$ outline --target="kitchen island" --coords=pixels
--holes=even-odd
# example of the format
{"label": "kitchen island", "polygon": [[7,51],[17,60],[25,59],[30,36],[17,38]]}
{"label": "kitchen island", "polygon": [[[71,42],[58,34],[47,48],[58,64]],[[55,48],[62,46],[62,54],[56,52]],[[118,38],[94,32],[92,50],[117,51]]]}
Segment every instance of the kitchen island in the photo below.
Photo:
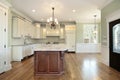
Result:
{"label": "kitchen island", "polygon": [[34,59],[34,71],[35,75],[60,75],[64,73],[64,53],[68,50],[66,49],[51,49],[45,48],[43,49],[35,49],[34,54],[35,58]]}

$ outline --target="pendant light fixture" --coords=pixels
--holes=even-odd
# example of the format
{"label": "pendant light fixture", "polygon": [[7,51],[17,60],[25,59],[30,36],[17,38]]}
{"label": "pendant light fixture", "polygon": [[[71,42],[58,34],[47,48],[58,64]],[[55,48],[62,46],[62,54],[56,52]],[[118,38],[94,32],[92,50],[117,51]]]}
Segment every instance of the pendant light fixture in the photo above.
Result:
{"label": "pendant light fixture", "polygon": [[51,17],[48,19],[47,20],[48,24],[50,24],[51,29],[56,29],[56,24],[57,26],[58,22],[57,18],[54,17],[54,9],[56,8],[52,7],[52,17]]}
{"label": "pendant light fixture", "polygon": [[94,22],[96,28],[96,19],[97,15],[94,15]]}

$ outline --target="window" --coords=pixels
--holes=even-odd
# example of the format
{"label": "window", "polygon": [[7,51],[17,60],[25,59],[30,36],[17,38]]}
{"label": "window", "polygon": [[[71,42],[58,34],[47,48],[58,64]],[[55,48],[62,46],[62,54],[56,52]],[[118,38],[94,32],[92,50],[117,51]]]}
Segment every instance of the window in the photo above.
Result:
{"label": "window", "polygon": [[114,26],[113,29],[113,52],[120,53],[120,24],[118,24]]}
{"label": "window", "polygon": [[98,25],[92,24],[84,24],[83,27],[83,35],[84,43],[98,43]]}

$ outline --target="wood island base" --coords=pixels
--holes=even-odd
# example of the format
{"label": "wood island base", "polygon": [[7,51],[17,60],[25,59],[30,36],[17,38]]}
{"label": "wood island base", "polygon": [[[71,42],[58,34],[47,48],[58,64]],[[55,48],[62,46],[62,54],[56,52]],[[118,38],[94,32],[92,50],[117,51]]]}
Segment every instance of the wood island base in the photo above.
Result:
{"label": "wood island base", "polygon": [[45,75],[62,75],[64,72],[64,53],[67,51],[34,51],[34,57],[35,55],[34,62],[34,73],[36,76]]}

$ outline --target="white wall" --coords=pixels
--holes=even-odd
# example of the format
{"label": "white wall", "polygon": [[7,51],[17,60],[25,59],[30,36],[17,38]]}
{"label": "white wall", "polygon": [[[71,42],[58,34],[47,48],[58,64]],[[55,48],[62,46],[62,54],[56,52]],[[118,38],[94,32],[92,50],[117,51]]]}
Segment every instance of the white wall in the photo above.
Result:
{"label": "white wall", "polygon": [[107,46],[102,45],[101,48],[101,52],[102,56],[101,57],[101,61],[105,64],[109,66],[109,47]]}
{"label": "white wall", "polygon": [[[112,13],[107,16],[106,16],[107,30],[107,36],[104,36],[105,40],[102,41],[107,42],[107,46],[102,45],[101,48],[102,58],[102,62],[107,65],[109,66],[109,22],[113,21],[117,19],[120,19],[120,10],[117,11]],[[107,37],[107,41],[106,39]]]}
{"label": "white wall", "polygon": [[100,53],[101,49],[101,44],[99,42],[98,44],[96,43],[97,44],[91,43],[77,43],[76,46],[76,53]]}

